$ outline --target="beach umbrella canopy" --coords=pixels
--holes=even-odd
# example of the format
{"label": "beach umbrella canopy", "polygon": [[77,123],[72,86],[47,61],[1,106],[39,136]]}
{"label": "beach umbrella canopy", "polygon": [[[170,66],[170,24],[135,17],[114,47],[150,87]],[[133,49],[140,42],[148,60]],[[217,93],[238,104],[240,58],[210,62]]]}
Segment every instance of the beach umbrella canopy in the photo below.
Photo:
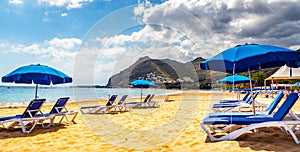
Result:
{"label": "beach umbrella canopy", "polygon": [[[234,87],[235,84],[246,83],[250,83],[250,78],[242,75],[238,75],[236,74],[234,75],[228,76],[223,78],[219,80],[218,79],[218,83],[228,84],[232,84],[233,91],[235,90]],[[256,83],[254,82],[256,81],[252,80],[251,79],[252,83]],[[239,98],[239,93],[237,96],[238,100]],[[238,88],[237,90],[239,90]]]}
{"label": "beach umbrella canopy", "polygon": [[145,80],[135,80],[131,82],[130,81],[130,85],[131,85],[136,88],[141,88],[141,102],[142,100],[142,92],[143,88],[155,87],[156,85],[153,83],[149,81]]}
{"label": "beach umbrella canopy", "polygon": [[130,81],[130,85],[134,86],[132,87],[140,88],[144,88],[155,87],[155,84],[149,81],[145,80],[135,80],[131,82]]}
{"label": "beach umbrella canopy", "polygon": [[54,85],[56,84],[71,83],[73,79],[60,71],[45,65],[35,64],[37,65],[29,65],[20,67],[13,71],[2,77],[2,82],[12,82],[17,83],[32,84],[32,83],[36,84],[36,91],[35,98],[37,98],[37,92],[38,84],[45,85],[50,85],[51,83]]}
{"label": "beach umbrella canopy", "polygon": [[[229,76],[223,78],[219,80],[218,79],[218,83],[234,84],[246,83],[250,83],[250,78],[242,75],[238,75],[237,74]],[[252,82],[253,83],[255,83],[253,79]]]}
{"label": "beach umbrella canopy", "polygon": [[296,82],[296,83],[291,86],[300,86],[300,82]]}
{"label": "beach umbrella canopy", "polygon": [[268,45],[250,44],[243,45],[239,45],[235,47],[226,50],[209,59],[204,61],[200,63],[200,68],[203,70],[212,70],[225,72],[229,73],[233,73],[233,72],[237,73],[244,72],[250,70],[256,70],[261,68],[265,68],[281,66],[287,64],[288,67],[292,67],[296,68],[298,67],[297,63],[300,59],[300,53],[296,51],[288,49],[275,46]]}
{"label": "beach umbrella canopy", "polygon": [[[228,49],[200,63],[200,68],[203,70],[212,70],[230,73],[236,74],[234,73],[244,72],[248,71],[251,80],[250,70],[255,70],[259,69],[286,65],[290,67],[298,67],[298,63],[300,60],[300,52],[288,49],[270,45],[248,44],[243,45],[239,45]],[[250,80],[250,88],[252,91],[252,84]],[[253,104],[253,110],[254,108],[254,101]],[[254,114],[255,116],[255,109]]]}

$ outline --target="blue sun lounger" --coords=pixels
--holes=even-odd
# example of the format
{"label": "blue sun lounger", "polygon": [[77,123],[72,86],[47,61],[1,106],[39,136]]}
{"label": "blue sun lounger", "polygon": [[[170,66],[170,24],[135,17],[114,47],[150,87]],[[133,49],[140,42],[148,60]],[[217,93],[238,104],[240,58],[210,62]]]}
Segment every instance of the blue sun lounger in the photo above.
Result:
{"label": "blue sun lounger", "polygon": [[[69,122],[67,115],[74,115],[72,119],[71,120],[74,124],[75,122],[76,124],[75,119],[78,113],[77,111],[71,111],[66,108],[66,105],[70,98],[68,97],[62,97],[64,98],[59,98],[56,102],[52,108],[49,113],[43,113],[44,117],[45,116],[53,115],[53,121],[52,119],[53,124],[51,125],[54,125],[54,119],[58,116],[62,116],[62,117],[59,122],[58,124],[59,126],[64,118],[65,118],[69,124],[70,120]],[[38,116],[40,116],[39,114]]]}
{"label": "blue sun lounger", "polygon": [[117,104],[115,104],[112,102],[111,101],[109,102],[104,106],[100,106],[95,108],[91,113],[97,114],[98,113],[103,113],[114,114],[122,112],[127,112],[128,110],[128,109],[125,105],[125,100],[127,99],[128,95],[123,95]]}
{"label": "blue sun lounger", "polygon": [[[296,135],[300,132],[295,128],[299,125],[300,125],[300,121],[283,121],[283,120],[297,100],[298,98],[298,94],[296,93],[291,93],[288,97],[284,102],[274,114],[274,115],[267,116],[245,117],[225,117],[211,118],[207,117],[202,120],[200,124],[200,126],[205,132],[211,140],[212,141],[233,140],[246,133],[249,131],[264,127],[278,127],[282,128],[293,137],[294,141],[298,144],[300,143],[299,140]],[[215,133],[215,130],[210,131],[209,129],[213,129],[212,125],[232,125],[231,129],[232,128],[236,126],[243,127],[232,131],[227,134],[220,137],[213,136],[213,133]]]}
{"label": "blue sun lounger", "polygon": [[112,113],[127,112],[129,111],[129,108],[125,106],[126,102],[125,102],[128,96],[129,95],[123,95],[117,104],[113,104],[112,106],[112,110],[109,111]]}
{"label": "blue sun lounger", "polygon": [[[222,111],[223,112],[231,111],[235,110],[239,110],[243,108],[252,108],[249,106],[252,106],[252,101],[256,99],[257,95],[258,97],[259,92],[256,92],[253,96],[253,100],[252,100],[252,96],[248,97],[246,101],[247,102],[231,103],[226,103],[218,104],[214,104],[212,108],[214,111],[218,112]],[[259,106],[266,106],[266,104],[261,104],[262,103],[258,104],[255,105]]]}
{"label": "blue sun lounger", "polygon": [[128,102],[124,105],[127,107],[132,108],[139,108],[144,104],[148,102],[148,101],[153,99],[150,99],[154,97],[154,93],[153,95],[149,94],[148,94],[143,101],[139,102]]}
{"label": "blue sun lounger", "polygon": [[[214,113],[210,113],[209,112],[208,117],[212,118],[215,117],[246,117],[253,116],[253,112],[212,112]],[[284,95],[283,91],[282,90],[263,112],[257,112],[256,115],[259,116],[264,116],[272,114],[272,113],[275,109],[283,97]]]}
{"label": "blue sun lounger", "polygon": [[127,102],[126,105],[132,105],[141,104],[147,102],[148,102],[148,101],[151,96],[151,94],[148,94],[143,101],[139,102]]}
{"label": "blue sun lounger", "polygon": [[112,95],[106,104],[91,106],[86,106],[80,107],[80,111],[84,114],[91,114],[104,113],[108,113],[111,111],[108,111],[112,108],[113,104],[117,98],[118,95]]}
{"label": "blue sun lounger", "polygon": [[[48,119],[51,121],[53,120],[53,116],[44,116],[41,111],[41,107],[45,101],[45,99],[35,99],[31,101],[23,113],[23,114],[12,116],[1,117],[0,120],[0,124],[6,128],[13,128],[17,126],[21,126],[23,134],[24,133],[30,133],[34,128],[38,122],[41,122],[42,126],[45,128],[50,126],[52,122],[47,125],[46,127],[43,122],[43,121]],[[8,123],[10,124],[8,127],[5,127],[5,124],[6,124]],[[30,127],[29,128],[29,124],[32,123]],[[39,114],[40,114],[40,116],[36,116]]]}
{"label": "blue sun lounger", "polygon": [[149,94],[145,99],[143,102],[132,102],[126,103],[126,106],[130,108],[136,108],[134,109],[145,108],[156,108],[160,107],[160,105],[158,101],[154,101],[153,99],[155,95],[156,94]]}
{"label": "blue sun lounger", "polygon": [[[252,103],[251,95],[245,102],[237,103],[223,103],[215,104],[214,103],[213,108],[221,108],[234,107],[239,106],[246,103],[251,105]],[[260,92],[256,92],[253,96],[253,100],[255,100],[259,93]]]}
{"label": "blue sun lounger", "polygon": [[141,105],[141,108],[159,108],[161,103],[161,102],[154,100],[153,101],[155,94],[152,94],[150,98],[149,97],[148,101]]}
{"label": "blue sun lounger", "polygon": [[246,101],[248,98],[250,94],[250,92],[247,92],[244,96],[242,100],[220,100],[220,103],[231,103],[242,102],[246,102]]}
{"label": "blue sun lounger", "polygon": [[[115,101],[117,97],[117,95],[113,95],[108,101],[105,105],[90,106],[86,107],[82,107],[80,108],[82,113],[85,114],[102,114],[106,113],[109,114],[113,114],[121,112],[128,112],[130,108],[126,107],[126,102],[125,102],[128,96],[129,95],[123,95],[117,104],[114,104]],[[85,111],[85,109],[88,109],[88,111]]]}

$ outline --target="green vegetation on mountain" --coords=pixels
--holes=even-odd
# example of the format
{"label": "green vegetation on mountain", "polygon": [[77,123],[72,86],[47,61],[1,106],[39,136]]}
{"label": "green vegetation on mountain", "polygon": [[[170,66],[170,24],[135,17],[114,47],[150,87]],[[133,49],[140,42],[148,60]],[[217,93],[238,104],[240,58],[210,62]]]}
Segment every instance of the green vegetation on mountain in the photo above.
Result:
{"label": "green vegetation on mountain", "polygon": [[[216,85],[217,80],[229,75],[229,74],[221,72],[201,70],[200,67],[200,62],[206,60],[200,57],[186,63],[182,63],[174,60],[166,59],[152,59],[146,56],[141,58],[133,64],[126,69],[110,77],[106,87],[128,87],[130,82],[137,79],[146,79],[154,82],[160,88],[178,88],[197,89],[202,88],[200,89],[211,88],[214,84]],[[251,71],[252,79],[256,81],[256,85],[261,86],[263,85],[264,79],[274,73],[279,67],[264,69],[255,71]],[[239,73],[243,75],[248,76],[248,73]]]}

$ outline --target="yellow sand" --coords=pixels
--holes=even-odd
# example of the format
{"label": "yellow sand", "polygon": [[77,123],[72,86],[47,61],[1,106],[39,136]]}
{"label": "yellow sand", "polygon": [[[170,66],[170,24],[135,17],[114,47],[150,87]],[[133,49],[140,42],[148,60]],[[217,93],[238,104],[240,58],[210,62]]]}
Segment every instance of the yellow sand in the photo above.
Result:
{"label": "yellow sand", "polygon": [[[183,91],[182,94],[173,95],[168,98],[173,102],[163,102],[161,108],[153,109],[134,109],[130,112],[111,115],[107,114],[97,115],[89,115],[79,113],[76,119],[77,124],[72,123],[68,124],[64,121],[63,125],[51,127],[46,130],[39,125],[29,134],[22,133],[20,128],[11,130],[0,128],[0,151],[98,151],[194,151],[298,151],[300,145],[295,144],[292,138],[288,135],[284,134],[277,128],[263,128],[257,133],[251,133],[243,135],[234,141],[211,142],[204,132],[200,128],[199,123],[211,109],[211,104],[222,98],[233,98],[237,96],[233,93],[229,93],[204,91]],[[4,116],[18,114],[23,112],[24,107],[16,107],[12,108],[0,108],[0,116]],[[68,104],[67,107],[72,110],[78,110],[78,107],[83,105],[99,103],[101,101],[91,101],[87,102],[73,102]],[[265,98],[262,94],[257,99],[264,102],[269,103],[270,99]],[[44,106],[42,111],[49,111],[51,106]],[[293,107],[300,110],[299,102]],[[155,100],[163,100],[163,97],[156,97]]]}

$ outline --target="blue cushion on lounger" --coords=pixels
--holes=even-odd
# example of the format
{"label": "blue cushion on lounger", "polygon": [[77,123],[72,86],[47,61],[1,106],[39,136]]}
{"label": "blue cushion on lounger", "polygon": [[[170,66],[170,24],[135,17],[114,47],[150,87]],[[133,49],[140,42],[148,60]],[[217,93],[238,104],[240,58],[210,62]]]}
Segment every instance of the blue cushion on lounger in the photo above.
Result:
{"label": "blue cushion on lounger", "polygon": [[[209,113],[208,117],[244,117],[253,116],[253,112],[212,112],[214,113]],[[264,112],[257,112],[256,115],[261,116],[265,115],[269,115],[274,111],[276,107],[279,103],[283,97],[284,95],[282,91],[277,95],[277,96],[269,105]]]}
{"label": "blue cushion on lounger", "polygon": [[202,120],[203,124],[210,124],[214,125],[219,124],[232,124],[243,125],[247,125],[255,123],[260,123],[268,121],[281,121],[286,115],[298,99],[298,94],[296,93],[291,93],[285,101],[280,107],[273,117],[269,116],[259,117],[260,116],[254,117],[227,117],[209,118],[205,118]]}

